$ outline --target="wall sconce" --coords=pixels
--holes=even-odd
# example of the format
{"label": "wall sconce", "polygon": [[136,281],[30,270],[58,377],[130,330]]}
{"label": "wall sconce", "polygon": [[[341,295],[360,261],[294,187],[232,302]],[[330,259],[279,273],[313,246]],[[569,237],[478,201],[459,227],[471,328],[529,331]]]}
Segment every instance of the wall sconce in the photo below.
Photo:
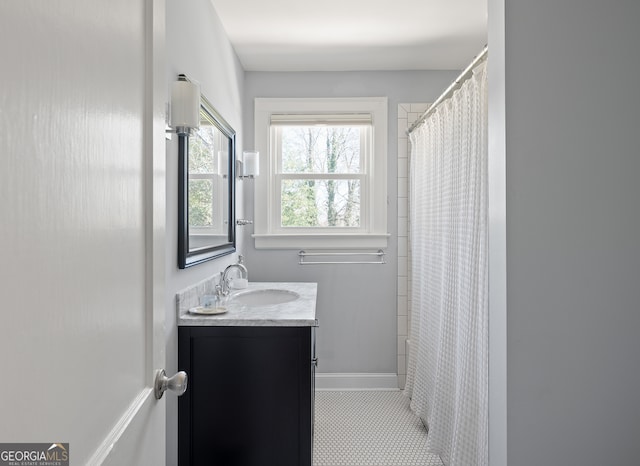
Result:
{"label": "wall sconce", "polygon": [[178,74],[178,80],[172,83],[171,92],[170,117],[170,128],[167,132],[189,135],[193,129],[199,128],[200,124],[200,113],[201,97],[199,84],[192,82],[183,74]]}
{"label": "wall sconce", "polygon": [[252,179],[259,175],[259,151],[249,150],[247,151],[243,151],[243,158],[242,163],[239,167],[238,173],[239,178],[247,178]]}

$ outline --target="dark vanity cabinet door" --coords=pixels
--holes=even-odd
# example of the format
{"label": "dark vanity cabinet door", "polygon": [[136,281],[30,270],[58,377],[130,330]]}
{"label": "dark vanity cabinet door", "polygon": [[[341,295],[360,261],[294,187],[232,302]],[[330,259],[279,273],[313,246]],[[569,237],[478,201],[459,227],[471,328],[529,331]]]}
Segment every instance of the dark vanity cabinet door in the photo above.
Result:
{"label": "dark vanity cabinet door", "polygon": [[312,466],[313,382],[313,327],[179,327],[179,369],[187,372],[189,379],[187,392],[178,399],[178,452],[180,465],[262,466]]}

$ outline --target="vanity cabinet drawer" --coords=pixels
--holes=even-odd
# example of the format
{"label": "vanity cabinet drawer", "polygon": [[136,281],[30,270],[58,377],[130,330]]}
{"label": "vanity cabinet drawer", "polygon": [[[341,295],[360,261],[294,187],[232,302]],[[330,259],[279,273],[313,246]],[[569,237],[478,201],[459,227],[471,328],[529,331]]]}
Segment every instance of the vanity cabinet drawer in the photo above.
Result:
{"label": "vanity cabinet drawer", "polygon": [[179,327],[179,370],[185,370],[189,377],[189,386],[186,394],[178,399],[179,447],[179,465],[261,466],[270,465],[311,466],[312,458],[313,387],[312,342],[313,327]]}

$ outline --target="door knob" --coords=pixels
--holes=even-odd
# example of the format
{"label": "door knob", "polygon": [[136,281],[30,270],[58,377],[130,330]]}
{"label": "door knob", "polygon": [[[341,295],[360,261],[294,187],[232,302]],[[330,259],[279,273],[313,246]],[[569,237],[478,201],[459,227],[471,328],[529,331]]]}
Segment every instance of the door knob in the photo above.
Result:
{"label": "door knob", "polygon": [[160,400],[166,390],[170,390],[176,393],[177,397],[184,394],[187,388],[188,378],[186,372],[182,371],[178,372],[172,377],[167,377],[164,369],[156,371],[155,384],[155,398]]}

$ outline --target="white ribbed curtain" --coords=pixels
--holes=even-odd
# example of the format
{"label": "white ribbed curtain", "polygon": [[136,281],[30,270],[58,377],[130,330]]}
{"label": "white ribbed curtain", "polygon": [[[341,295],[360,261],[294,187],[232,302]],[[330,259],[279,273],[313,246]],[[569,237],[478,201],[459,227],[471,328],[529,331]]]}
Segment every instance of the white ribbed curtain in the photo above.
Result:
{"label": "white ribbed curtain", "polygon": [[487,155],[487,78],[485,61],[474,69],[473,75],[411,134],[410,177],[410,229],[411,271],[410,346],[406,391],[411,398],[411,407],[428,426],[427,446],[449,466],[486,466],[488,462],[488,314]]}

